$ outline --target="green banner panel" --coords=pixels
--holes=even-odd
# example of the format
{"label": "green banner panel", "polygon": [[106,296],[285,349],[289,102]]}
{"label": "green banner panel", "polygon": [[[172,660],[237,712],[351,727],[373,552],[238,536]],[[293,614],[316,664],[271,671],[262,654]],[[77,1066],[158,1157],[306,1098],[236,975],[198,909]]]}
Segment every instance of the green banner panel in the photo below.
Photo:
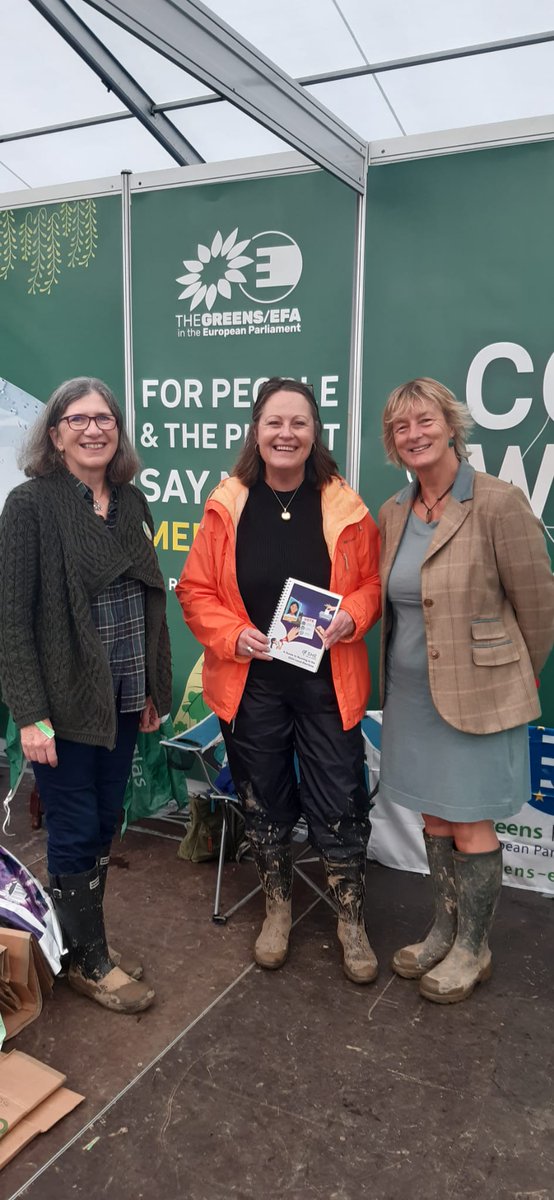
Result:
{"label": "green banner panel", "polygon": [[0,376],[43,402],[62,380],[79,375],[92,375],[105,379],[124,404],[122,292],[121,205],[119,197],[112,196],[98,199],[87,198],[23,209],[0,211]]}
{"label": "green banner panel", "polygon": [[154,511],[158,552],[170,594],[168,608],[175,669],[174,715],[178,724],[185,725],[202,715],[199,646],[186,631],[174,591],[208,495],[224,474],[231,472],[249,422],[253,398],[261,381],[274,374],[303,378],[315,387],[328,443],[343,470],[345,463],[355,204],[354,194],[321,171],[301,175],[195,186],[132,196],[134,368],[137,448],[143,463],[140,483]]}
{"label": "green banner panel", "polygon": [[[381,503],[404,484],[403,474],[384,462],[379,419],[390,389],[415,376],[433,376],[451,388],[471,409],[475,424],[470,440],[472,465],[519,485],[530,498],[535,513],[543,519],[549,541],[553,540],[554,527],[552,419],[554,415],[554,247],[550,236],[554,203],[554,144],[543,143],[430,159],[370,169],[367,230],[367,263],[361,489],[375,516]],[[554,726],[554,667],[551,663],[543,673],[541,688],[544,724]]]}

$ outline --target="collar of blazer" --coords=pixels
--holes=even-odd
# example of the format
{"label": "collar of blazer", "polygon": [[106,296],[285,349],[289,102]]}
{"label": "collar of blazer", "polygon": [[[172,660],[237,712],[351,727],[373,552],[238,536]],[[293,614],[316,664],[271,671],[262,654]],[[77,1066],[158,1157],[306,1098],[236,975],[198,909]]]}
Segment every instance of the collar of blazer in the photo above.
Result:
{"label": "collar of blazer", "polygon": [[[453,488],[425,556],[423,562],[427,561],[456,533],[471,511],[474,489],[475,471],[466,460],[461,460]],[[386,548],[383,566],[383,586],[385,586],[418,489],[418,483],[417,479],[399,492],[395,497],[395,503],[390,506],[388,513],[386,536]]]}

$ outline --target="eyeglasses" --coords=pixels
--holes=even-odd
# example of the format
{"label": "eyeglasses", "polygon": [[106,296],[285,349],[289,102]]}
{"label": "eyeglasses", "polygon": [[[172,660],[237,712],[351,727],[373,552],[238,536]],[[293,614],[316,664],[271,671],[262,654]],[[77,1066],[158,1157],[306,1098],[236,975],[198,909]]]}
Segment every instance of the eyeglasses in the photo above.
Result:
{"label": "eyeglasses", "polygon": [[74,431],[87,431],[92,420],[99,430],[109,431],[114,429],[117,423],[117,419],[115,415],[111,413],[100,413],[93,416],[88,416],[84,414],[73,414],[61,418],[58,423],[67,422],[70,429]]}

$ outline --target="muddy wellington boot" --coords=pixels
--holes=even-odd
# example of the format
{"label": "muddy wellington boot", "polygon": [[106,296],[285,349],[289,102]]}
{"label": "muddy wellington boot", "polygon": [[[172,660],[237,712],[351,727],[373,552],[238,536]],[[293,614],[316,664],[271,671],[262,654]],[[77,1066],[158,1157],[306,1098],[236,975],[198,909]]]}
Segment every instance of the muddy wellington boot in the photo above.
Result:
{"label": "muddy wellington boot", "polygon": [[292,846],[277,844],[264,845],[256,844],[252,848],[260,880],[266,899],[266,916],[260,933],[255,943],[254,956],[256,963],[266,969],[275,970],[283,965],[288,955],[290,930],[292,922],[291,913],[292,879]]}
{"label": "muddy wellington boot", "polygon": [[405,978],[420,978],[445,957],[453,945],[457,930],[457,895],[452,852],[454,843],[452,837],[436,837],[425,834],[424,839],[433,890],[435,910],[435,920],[427,936],[424,941],[403,947],[394,954],[391,965],[393,970],[399,975]]}
{"label": "muddy wellington boot", "polygon": [[[114,966],[118,966],[126,974],[132,979],[138,980],[142,978],[143,972],[143,966],[141,962],[137,957],[127,953],[121,953],[116,950],[110,945],[108,945],[109,956]],[[110,846],[106,846],[102,851],[100,856],[97,860],[99,880],[102,899],[104,899],[108,871],[110,859]]]}
{"label": "muddy wellington boot", "polygon": [[348,862],[333,862],[325,860],[327,882],[333,899],[337,906],[338,914],[337,935],[343,949],[343,971],[350,981],[360,984],[368,984],[376,978],[378,973],[378,962],[367,938],[364,915],[365,879],[366,862],[365,856]]}
{"label": "muddy wellington boot", "polygon": [[89,997],[102,1006],[116,1012],[130,1014],[142,1011],[150,1005],[155,992],[142,982],[134,981],[110,960],[104,926],[102,895],[97,867],[90,871],[72,875],[50,876],[51,895],[65,936],[70,956],[67,980],[73,989]]}
{"label": "muddy wellington boot", "polygon": [[453,856],[458,902],[458,930],[452,949],[440,963],[423,976],[420,982],[420,992],[427,999],[440,1004],[454,1003],[464,1000],[470,996],[478,982],[488,979],[492,971],[492,958],[488,943],[488,937],[501,891],[502,881],[502,853],[500,845],[497,850],[476,854],[468,854],[453,850]]}

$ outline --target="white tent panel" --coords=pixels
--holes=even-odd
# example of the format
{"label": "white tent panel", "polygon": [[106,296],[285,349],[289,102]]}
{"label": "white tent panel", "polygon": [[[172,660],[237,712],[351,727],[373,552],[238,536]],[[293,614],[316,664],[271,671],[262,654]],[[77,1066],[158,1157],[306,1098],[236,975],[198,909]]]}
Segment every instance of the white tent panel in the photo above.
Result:
{"label": "white tent panel", "polygon": [[94,126],[12,143],[1,148],[4,165],[20,177],[5,190],[21,190],[22,182],[30,188],[45,187],[61,183],[92,179],[118,174],[122,170],[161,170],[175,165],[174,161],[134,118],[107,126]]}
{"label": "white tent panel", "polygon": [[308,89],[319,102],[323,104],[367,141],[398,136],[402,131],[391,109],[372,76],[365,76],[312,86]]}
{"label": "white tent panel", "polygon": [[454,128],[545,115],[554,111],[554,42],[530,47],[392,72],[382,77],[386,92],[407,134],[422,133],[432,130]]}
{"label": "white tent panel", "polygon": [[269,131],[226,102],[171,112],[171,120],[195,147],[204,159],[209,162],[232,158],[242,158],[254,155],[278,153],[290,150],[289,146]]}
{"label": "white tent panel", "polygon": [[332,0],[279,0],[276,4],[262,3],[257,0],[210,0],[205,6],[231,26],[288,74],[295,78],[321,72],[362,65],[363,59],[340,13],[340,6]]}
{"label": "white tent panel", "polygon": [[[124,111],[124,107],[113,94],[109,94],[98,78],[35,9],[25,0],[0,0],[1,61],[0,80],[0,132],[4,134],[66,121],[79,119],[102,113]],[[0,158],[4,149],[0,147]]]}
{"label": "white tent panel", "polygon": [[337,4],[353,31],[368,61],[373,63],[523,36],[552,29],[554,22],[554,7],[551,0],[466,0],[462,3],[455,3],[451,0],[386,0],[337,0]]}

